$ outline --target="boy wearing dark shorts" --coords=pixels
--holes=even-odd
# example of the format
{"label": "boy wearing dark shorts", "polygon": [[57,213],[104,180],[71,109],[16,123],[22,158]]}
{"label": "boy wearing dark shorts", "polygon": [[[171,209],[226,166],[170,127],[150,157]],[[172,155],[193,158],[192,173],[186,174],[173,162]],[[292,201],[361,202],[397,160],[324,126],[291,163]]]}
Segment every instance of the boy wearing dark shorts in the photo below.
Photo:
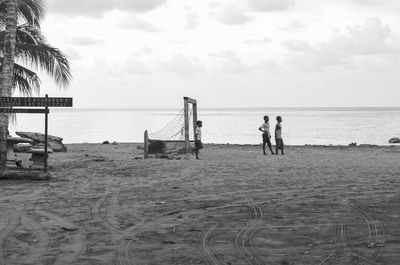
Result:
{"label": "boy wearing dark shorts", "polygon": [[282,126],[281,124],[282,120],[281,116],[277,116],[276,118],[277,122],[275,129],[275,133],[276,149],[276,154],[278,154],[278,150],[280,149],[281,150],[281,154],[284,155],[284,145],[282,137]]}
{"label": "boy wearing dark shorts", "polygon": [[196,123],[195,138],[195,149],[196,159],[199,159],[199,150],[203,148],[203,145],[201,141],[201,133],[202,121],[198,120]]}
{"label": "boy wearing dark shorts", "polygon": [[262,139],[263,137],[263,154],[266,155],[266,153],[265,146],[268,145],[269,149],[271,152],[271,154],[274,154],[271,143],[270,139],[271,137],[270,133],[269,118],[268,116],[264,116],[264,122],[259,128],[260,131],[263,132]]}

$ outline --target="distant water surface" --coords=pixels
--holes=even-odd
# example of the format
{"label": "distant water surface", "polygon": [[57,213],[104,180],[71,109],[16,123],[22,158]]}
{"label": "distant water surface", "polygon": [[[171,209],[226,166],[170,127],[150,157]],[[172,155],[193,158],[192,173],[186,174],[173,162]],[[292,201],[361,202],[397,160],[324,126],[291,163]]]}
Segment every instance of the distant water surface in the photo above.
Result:
{"label": "distant water surface", "polygon": [[[261,133],[257,130],[263,122],[263,115],[269,115],[271,130],[275,127],[276,121],[275,116],[280,115],[283,119],[283,136],[285,144],[294,145],[314,144],[323,145],[333,144],[344,145],[354,142],[358,144],[369,144],[386,145],[391,137],[400,137],[400,108],[237,108],[233,109],[221,108],[199,109],[198,118],[203,121],[203,141],[207,143],[259,144],[261,140]],[[49,134],[63,137],[65,143],[97,143],[105,140],[121,142],[143,142],[143,134],[146,129],[150,132],[154,132],[160,129],[170,122],[179,113],[180,109],[105,109],[51,108],[49,118]],[[17,114],[17,124],[9,126],[12,134],[16,131],[25,131],[44,132],[44,114]]]}

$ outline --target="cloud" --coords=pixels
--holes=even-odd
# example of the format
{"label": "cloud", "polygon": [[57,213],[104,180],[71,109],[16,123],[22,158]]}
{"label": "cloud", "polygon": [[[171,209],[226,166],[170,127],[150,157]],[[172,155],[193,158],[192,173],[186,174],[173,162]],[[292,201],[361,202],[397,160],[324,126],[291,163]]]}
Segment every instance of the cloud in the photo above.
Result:
{"label": "cloud", "polygon": [[172,73],[183,76],[191,76],[197,73],[204,72],[205,68],[199,61],[195,59],[191,59],[181,54],[177,54],[172,56],[172,58],[162,63],[161,67],[164,71]]}
{"label": "cloud", "polygon": [[82,58],[78,50],[74,48],[70,47],[69,47],[65,49],[65,53],[69,59],[70,58],[73,61],[81,60]]}
{"label": "cloud", "polygon": [[311,49],[302,52],[292,53],[287,56],[286,62],[289,66],[294,68],[299,71],[304,72],[318,72],[323,70],[327,67],[337,66],[347,64],[350,58],[346,58],[343,54],[339,54],[335,52],[328,50]]}
{"label": "cloud", "polygon": [[272,40],[268,37],[264,36],[263,38],[259,39],[252,39],[244,41],[244,43],[249,44],[261,44],[270,43]]}
{"label": "cloud", "polygon": [[281,43],[283,47],[287,48],[291,53],[288,54],[287,63],[303,71],[320,71],[327,67],[336,66],[347,67],[363,67],[368,64],[371,68],[375,64],[380,64],[376,67],[382,68],[382,65],[392,65],[391,55],[395,54],[400,55],[400,43],[392,42],[391,35],[391,31],[389,26],[383,24],[379,18],[368,18],[363,25],[355,25],[348,27],[344,34],[338,35],[327,41],[311,44],[307,41],[293,40],[288,40]]}
{"label": "cloud", "polygon": [[216,10],[212,12],[212,15],[220,22],[226,25],[241,25],[246,24],[252,20],[252,18],[248,15],[244,9],[237,6],[231,5],[227,5],[220,7],[218,5],[217,10]]}
{"label": "cloud", "polygon": [[130,29],[134,29],[152,33],[160,31],[161,29],[154,25],[143,20],[135,18],[130,18],[129,20],[122,23],[119,25],[123,28]]}
{"label": "cloud", "polygon": [[[383,1],[384,2],[386,1],[378,0],[353,0],[354,3],[364,5],[371,5],[373,6],[378,5],[382,5]],[[387,1],[385,2],[391,2],[389,1],[391,0]]]}
{"label": "cloud", "polygon": [[335,37],[324,45],[327,49],[331,49],[343,53],[355,54],[364,55],[377,54],[392,53],[396,51],[390,43],[389,36],[390,38],[391,30],[388,25],[383,25],[379,18],[370,18],[365,21],[364,25],[358,25],[352,26],[347,29],[347,34],[345,35]]}
{"label": "cloud", "polygon": [[261,12],[278,11],[284,11],[289,9],[293,7],[294,5],[294,1],[292,0],[247,0],[247,2],[249,6],[252,10]]}
{"label": "cloud", "polygon": [[299,32],[297,31],[305,30],[308,26],[303,22],[296,20],[297,21],[292,21],[292,22],[286,25],[279,25],[276,27],[280,30],[289,31],[294,31]]}
{"label": "cloud", "polygon": [[210,53],[209,56],[211,56],[217,59],[217,70],[224,73],[243,73],[248,71],[247,67],[244,64],[241,59],[236,52],[229,50],[219,52],[215,53]]}
{"label": "cloud", "polygon": [[139,75],[148,75],[152,73],[152,72],[145,62],[137,60],[128,60],[123,66],[124,71],[126,74]]}
{"label": "cloud", "polygon": [[106,0],[97,0],[93,1],[87,0],[47,0],[47,6],[51,13],[55,13],[69,15],[78,15],[100,17],[104,12],[116,9],[126,11],[139,13],[148,12],[157,8],[164,4],[168,0],[120,0],[116,1]]}
{"label": "cloud", "polygon": [[311,47],[309,43],[310,42],[298,40],[287,40],[281,42],[282,46],[285,47],[290,50],[293,51],[299,52],[300,51],[307,51],[311,50]]}
{"label": "cloud", "polygon": [[275,74],[279,73],[280,67],[278,63],[275,60],[271,59],[265,59],[256,64],[256,69],[263,72],[273,73]]}
{"label": "cloud", "polygon": [[196,28],[199,24],[199,21],[200,17],[197,13],[193,12],[191,12],[186,15],[186,22],[185,29],[192,29]]}
{"label": "cloud", "polygon": [[71,44],[78,46],[89,46],[96,45],[104,43],[104,40],[93,39],[93,38],[86,36],[81,36],[79,37],[75,37],[71,39]]}

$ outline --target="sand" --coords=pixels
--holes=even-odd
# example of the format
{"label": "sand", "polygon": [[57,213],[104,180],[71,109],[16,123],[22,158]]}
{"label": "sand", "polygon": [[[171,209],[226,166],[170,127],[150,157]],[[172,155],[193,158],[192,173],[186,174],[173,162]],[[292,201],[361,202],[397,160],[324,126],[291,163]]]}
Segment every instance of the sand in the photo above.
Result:
{"label": "sand", "polygon": [[201,160],[134,159],[142,154],[135,143],[112,145],[90,144],[68,145],[68,153],[52,153],[49,160],[50,171],[54,179],[49,181],[0,180],[0,264],[141,264],[145,265],[192,264],[259,264],[305,264],[309,265],[336,264],[400,264],[400,147],[378,147],[374,146],[352,147],[287,147],[285,156],[262,156],[260,146],[220,145],[206,145],[200,154]]}

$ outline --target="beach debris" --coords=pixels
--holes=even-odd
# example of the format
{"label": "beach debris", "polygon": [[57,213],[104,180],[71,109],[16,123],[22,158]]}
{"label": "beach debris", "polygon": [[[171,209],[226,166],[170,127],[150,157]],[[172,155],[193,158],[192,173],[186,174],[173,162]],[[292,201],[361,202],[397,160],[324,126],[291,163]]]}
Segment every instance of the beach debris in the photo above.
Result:
{"label": "beach debris", "polygon": [[176,244],[176,242],[168,240],[165,240],[161,242],[164,244]]}
{"label": "beach debris", "polygon": [[374,242],[369,242],[367,246],[368,248],[372,248],[376,246],[376,243]]}
{"label": "beach debris", "polygon": [[289,260],[284,259],[279,263],[282,265],[293,265],[293,263],[288,261]]}
{"label": "beach debris", "polygon": [[117,145],[118,143],[115,141],[112,142],[113,145]]}
{"label": "beach debris", "polygon": [[392,138],[389,140],[389,143],[400,143],[400,138],[396,137]]}
{"label": "beach debris", "polygon": [[111,143],[107,140],[105,141],[103,141],[102,144],[109,144]]}
{"label": "beach debris", "polygon": [[11,171],[7,171],[0,173],[0,180],[2,179],[6,179],[11,180],[9,179],[20,180],[50,180],[51,178],[51,174],[49,173],[45,173],[41,171],[30,171],[22,170],[20,171],[15,170]]}
{"label": "beach debris", "polygon": [[13,146],[13,151],[16,152],[20,152],[24,153],[31,149],[33,146],[32,144],[28,143],[19,143]]}
{"label": "beach debris", "polygon": [[145,159],[143,157],[139,156],[138,156],[133,159],[138,160],[140,160]]}
{"label": "beach debris", "polygon": [[78,231],[79,229],[79,228],[73,225],[63,224],[65,225],[60,226],[61,229],[65,231]]}
{"label": "beach debris", "polygon": [[99,157],[92,159],[92,161],[97,162],[102,162],[106,161],[106,158],[104,157]]}
{"label": "beach debris", "polygon": [[[48,145],[55,152],[66,152],[67,150],[66,146],[62,143],[63,140],[64,139],[56,136],[48,135],[47,139]],[[45,140],[45,134],[34,132],[14,132],[19,136],[25,138],[27,138],[33,140],[33,145],[43,144],[44,146]]]}
{"label": "beach debris", "polygon": [[178,214],[182,212],[182,210],[176,210],[178,211],[173,211],[165,214],[166,216]]}

